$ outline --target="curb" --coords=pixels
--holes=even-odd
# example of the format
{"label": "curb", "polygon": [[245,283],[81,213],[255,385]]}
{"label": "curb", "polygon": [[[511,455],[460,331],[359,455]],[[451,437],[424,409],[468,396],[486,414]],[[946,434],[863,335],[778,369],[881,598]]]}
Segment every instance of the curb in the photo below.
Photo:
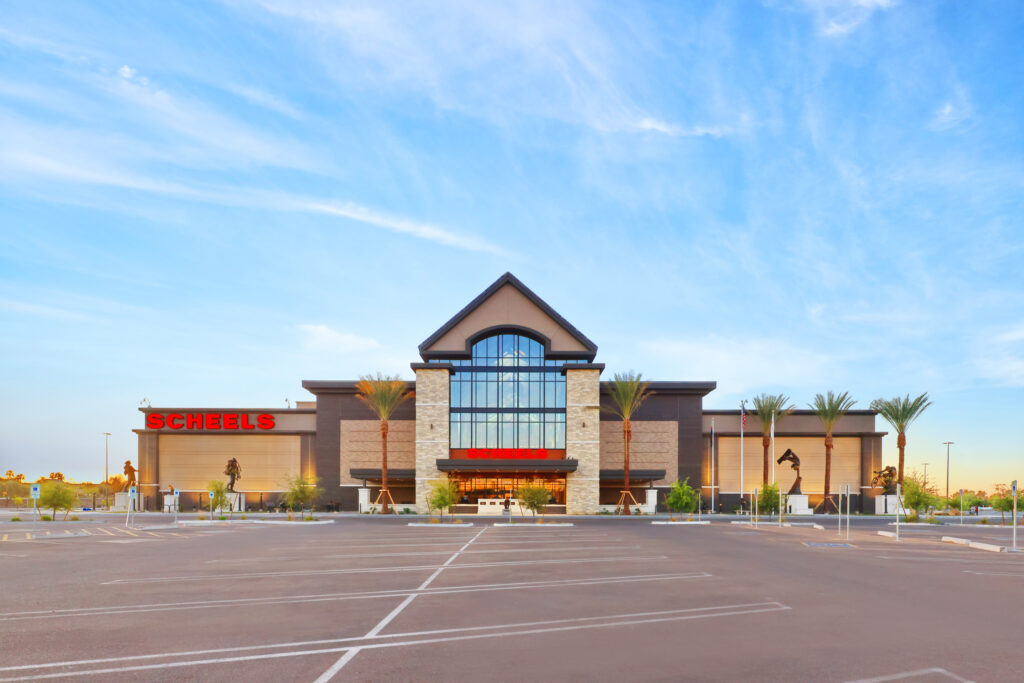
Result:
{"label": "curb", "polygon": [[967,545],[969,546],[971,542],[970,539],[961,538],[949,536],[945,536],[941,537],[941,542],[953,543],[960,545]]}
{"label": "curb", "polygon": [[442,527],[451,527],[462,528],[473,527],[474,523],[445,523],[441,522],[437,523],[419,522],[411,522],[406,525],[412,527],[427,527],[431,528]]}
{"label": "curb", "polygon": [[879,530],[877,534],[881,536],[893,538],[896,538],[896,534],[895,532],[891,532]]}
{"label": "curb", "polygon": [[574,526],[574,523],[555,522],[550,523],[546,522],[541,524],[520,522],[521,523],[514,523],[496,522],[490,526],[497,527],[522,527],[535,528],[558,527],[570,527]]}
{"label": "curb", "polygon": [[652,521],[651,524],[654,525],[709,525],[711,521]]}
{"label": "curb", "polygon": [[992,552],[1005,552],[1006,548],[1002,546],[998,546],[993,544],[984,543],[972,541],[968,543],[968,547]]}

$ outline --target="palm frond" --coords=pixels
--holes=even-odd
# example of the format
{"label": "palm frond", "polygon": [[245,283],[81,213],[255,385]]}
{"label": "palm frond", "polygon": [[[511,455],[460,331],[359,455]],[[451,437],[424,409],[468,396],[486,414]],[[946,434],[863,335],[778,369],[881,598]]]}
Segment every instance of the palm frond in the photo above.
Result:
{"label": "palm frond", "polygon": [[415,392],[408,389],[408,384],[397,376],[388,376],[378,372],[375,376],[368,375],[362,376],[356,385],[357,398],[373,411],[381,421],[388,421],[394,412],[401,404],[415,396]]}
{"label": "palm frond", "polygon": [[902,398],[898,397],[891,399],[877,399],[872,402],[870,407],[880,415],[899,432],[904,432],[932,403],[928,398],[927,391],[919,396],[911,400],[909,394]]}
{"label": "palm frond", "polygon": [[774,395],[763,393],[753,398],[754,413],[757,415],[762,425],[762,429],[766,429],[770,426],[773,416],[777,425],[786,416],[795,411],[795,406],[791,404],[786,406],[790,399],[783,394]]}
{"label": "palm frond", "polygon": [[847,391],[837,395],[831,390],[825,395],[817,394],[809,407],[822,422],[827,433],[831,434],[836,423],[856,404],[856,400],[852,399]]}
{"label": "palm frond", "polygon": [[649,382],[642,381],[642,374],[631,371],[625,373],[616,373],[611,381],[605,383],[608,394],[612,401],[611,405],[601,408],[607,412],[613,414],[623,420],[629,420],[642,404],[653,392],[649,391]]}

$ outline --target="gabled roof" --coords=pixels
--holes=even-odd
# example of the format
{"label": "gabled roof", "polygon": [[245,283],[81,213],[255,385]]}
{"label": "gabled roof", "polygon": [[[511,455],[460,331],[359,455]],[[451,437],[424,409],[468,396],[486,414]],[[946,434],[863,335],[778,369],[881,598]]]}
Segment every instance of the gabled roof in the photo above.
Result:
{"label": "gabled roof", "polygon": [[[510,272],[506,272],[441,327],[420,344],[418,348],[420,354],[425,360],[434,355],[430,351],[431,347],[461,322],[469,316],[506,285],[512,286],[545,314],[587,351],[583,354],[592,360],[598,347]],[[515,321],[510,321],[508,327],[513,330],[516,326]]]}

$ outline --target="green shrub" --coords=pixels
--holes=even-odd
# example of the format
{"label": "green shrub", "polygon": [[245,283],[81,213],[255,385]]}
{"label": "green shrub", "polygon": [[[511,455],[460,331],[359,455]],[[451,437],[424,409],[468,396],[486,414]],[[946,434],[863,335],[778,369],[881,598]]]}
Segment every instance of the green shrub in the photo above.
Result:
{"label": "green shrub", "polygon": [[520,487],[516,494],[522,506],[530,510],[535,517],[538,513],[542,515],[551,495],[547,488],[539,484],[527,484]]}
{"label": "green shrub", "polygon": [[53,509],[53,517],[48,517],[47,522],[55,518],[58,510],[64,510],[66,519],[70,510],[78,504],[78,499],[74,489],[61,481],[57,481],[43,486],[39,501],[39,505],[40,509]]}
{"label": "green shrub", "polygon": [[692,486],[688,484],[689,476],[684,481],[680,482],[677,480],[672,486],[666,498],[666,504],[670,511],[690,513],[698,509],[698,494]]}
{"label": "green shrub", "polygon": [[70,517],[70,521],[80,521],[80,520],[79,516],[75,515],[73,515]]}
{"label": "green shrub", "polygon": [[53,518],[49,515],[41,515],[40,518],[41,521],[52,521]]}
{"label": "green shrub", "polygon": [[12,522],[16,522],[21,521],[20,517],[15,516],[13,517],[12,517],[10,521]]}
{"label": "green shrub", "polygon": [[303,477],[299,475],[288,476],[284,479],[285,490],[283,496],[283,502],[293,513],[297,507],[301,511],[309,509],[311,518],[315,501],[321,494],[323,490],[317,486],[318,481],[317,477]]}
{"label": "green shrub", "polygon": [[780,497],[778,485],[772,484],[764,484],[758,494],[758,514],[775,514],[779,511]]}
{"label": "green shrub", "polygon": [[219,515],[218,518],[220,520],[227,520],[228,518],[227,516],[223,515]]}
{"label": "green shrub", "polygon": [[917,523],[919,520],[919,514],[915,511],[908,513],[905,517],[905,523]]}
{"label": "green shrub", "polygon": [[455,481],[439,480],[432,483],[426,499],[429,513],[436,509],[442,514],[446,509],[449,510],[455,505],[458,499],[458,486]]}
{"label": "green shrub", "polygon": [[978,524],[989,524],[990,522],[988,518],[981,518],[978,520]]}

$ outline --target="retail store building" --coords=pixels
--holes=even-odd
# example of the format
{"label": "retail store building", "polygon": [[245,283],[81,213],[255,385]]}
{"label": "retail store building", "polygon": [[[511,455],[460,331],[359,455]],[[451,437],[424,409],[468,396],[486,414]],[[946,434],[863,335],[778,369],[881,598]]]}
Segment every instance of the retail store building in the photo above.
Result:
{"label": "retail store building", "polygon": [[[426,511],[425,496],[431,482],[444,478],[458,482],[461,512],[477,512],[488,501],[511,495],[525,480],[546,486],[552,498],[548,513],[594,513],[617,502],[623,487],[623,444],[621,422],[601,408],[607,403],[597,345],[512,275],[507,272],[422,343],[413,364],[415,398],[402,406],[390,422],[388,485],[399,509]],[[301,385],[315,398],[288,409],[144,407],[144,428],[137,429],[139,480],[147,507],[154,510],[173,484],[186,510],[203,503],[208,481],[220,479],[228,458],[237,458],[243,470],[235,489],[244,493],[249,508],[274,504],[288,475],[316,476],[324,492],[320,502],[335,509],[357,510],[362,488],[374,497],[381,481],[381,443],[378,419],[356,398],[356,380],[304,380]],[[714,381],[651,381],[652,394],[634,417],[631,453],[631,491],[638,502],[663,504],[665,490],[679,479],[702,487],[705,503],[729,511],[739,502],[741,479],[748,494],[762,478],[762,428],[755,416],[746,416],[741,472],[740,410],[704,410],[704,398],[717,387]],[[872,411],[851,411],[835,428],[832,461],[832,491],[849,484],[857,505],[867,511],[877,490],[870,487],[872,473],[881,467],[881,436]],[[824,434],[819,420],[806,411],[798,411],[778,424],[774,451],[794,450],[802,460],[803,492],[820,501],[824,484]],[[773,475],[785,492],[796,474],[787,466],[773,464]]]}

